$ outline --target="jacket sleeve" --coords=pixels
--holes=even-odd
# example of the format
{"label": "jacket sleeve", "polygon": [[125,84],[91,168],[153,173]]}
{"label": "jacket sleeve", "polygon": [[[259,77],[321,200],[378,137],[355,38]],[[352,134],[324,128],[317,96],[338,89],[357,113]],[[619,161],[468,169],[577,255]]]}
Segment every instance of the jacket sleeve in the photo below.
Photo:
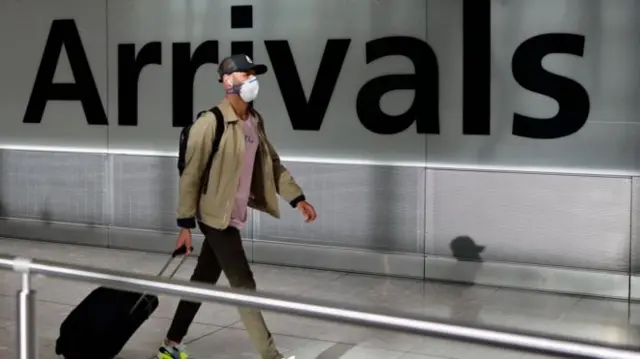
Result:
{"label": "jacket sleeve", "polygon": [[288,170],[281,162],[279,155],[266,136],[266,132],[264,130],[264,125],[262,125],[269,153],[273,163],[274,180],[278,194],[294,208],[301,202],[306,200],[305,196],[302,190]]}
{"label": "jacket sleeve", "polygon": [[196,212],[200,198],[201,184],[209,156],[212,150],[212,144],[215,133],[215,116],[206,115],[208,116],[202,117],[193,124],[190,130],[185,155],[185,168],[179,180],[179,194],[177,216],[178,216],[177,225],[181,228],[196,228]]}

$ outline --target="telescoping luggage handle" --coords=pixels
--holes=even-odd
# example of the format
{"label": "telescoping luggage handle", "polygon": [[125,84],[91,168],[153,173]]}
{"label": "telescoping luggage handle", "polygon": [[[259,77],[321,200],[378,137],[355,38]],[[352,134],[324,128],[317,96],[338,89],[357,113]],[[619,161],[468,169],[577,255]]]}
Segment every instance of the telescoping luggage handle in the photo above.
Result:
{"label": "telescoping luggage handle", "polygon": [[[174,251],[169,259],[166,263],[162,268],[158,274],[158,276],[162,276],[171,263],[172,263],[177,256],[183,256],[178,264],[173,271],[169,276],[171,279],[177,272],[189,256],[186,255],[187,251],[187,247],[183,245],[182,247],[178,248]],[[145,297],[147,293],[143,293],[140,298],[135,304],[132,308],[130,312],[131,314],[135,310]],[[191,247],[189,252],[193,252],[193,247]]]}
{"label": "telescoping luggage handle", "polygon": [[[174,260],[177,256],[183,256],[179,263],[175,268],[171,274],[170,273],[169,278],[172,278],[177,272],[189,256],[186,256],[187,250],[186,246],[180,246],[182,247],[178,248],[174,251],[169,259],[166,263],[162,268],[158,274],[158,276],[162,276],[169,266]],[[192,252],[194,247],[190,247],[190,252]]]}

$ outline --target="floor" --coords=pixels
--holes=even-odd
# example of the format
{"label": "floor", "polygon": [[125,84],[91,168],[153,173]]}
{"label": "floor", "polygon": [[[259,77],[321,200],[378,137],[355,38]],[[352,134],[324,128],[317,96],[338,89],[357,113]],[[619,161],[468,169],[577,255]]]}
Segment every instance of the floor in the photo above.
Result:
{"label": "floor", "polygon": [[[475,286],[437,283],[261,265],[253,265],[254,271],[259,288],[271,292],[299,295],[303,297],[330,300],[371,307],[381,307],[481,324],[489,324],[622,344],[638,344],[640,336],[635,324],[640,324],[640,309],[627,303],[569,296]],[[470,344],[358,327],[273,313],[264,313],[281,351],[298,359],[316,358],[327,359],[434,359],[438,358],[461,359],[531,359],[548,357]],[[139,273],[153,274],[167,257],[154,254],[16,240],[0,239],[0,253],[108,268],[117,268]],[[191,355],[196,359],[257,358],[244,331],[235,308],[217,304],[204,304],[187,338]],[[34,279],[34,286],[38,290],[37,319],[41,359],[56,359],[53,347],[61,321],[94,287],[89,284],[39,277]],[[166,331],[177,303],[175,298],[161,297],[159,307],[152,318],[146,322],[120,354],[119,359],[152,358]],[[10,271],[0,271],[0,359],[15,358],[15,295],[19,287],[19,277]],[[176,277],[187,280],[196,261],[189,259]],[[224,278],[220,285],[228,285]]]}

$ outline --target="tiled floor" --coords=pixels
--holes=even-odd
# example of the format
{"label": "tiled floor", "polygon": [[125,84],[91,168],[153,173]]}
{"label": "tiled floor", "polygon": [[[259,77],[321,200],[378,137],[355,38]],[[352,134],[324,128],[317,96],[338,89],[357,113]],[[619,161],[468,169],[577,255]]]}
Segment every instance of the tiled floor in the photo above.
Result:
{"label": "tiled floor", "polygon": [[[255,265],[254,270],[259,287],[268,291],[367,306],[376,306],[475,323],[505,326],[512,328],[554,333],[621,344],[636,344],[638,340],[635,317],[640,311],[627,303],[532,292],[364,276],[330,272]],[[299,359],[315,358],[328,359],[373,359],[382,358],[405,359],[428,359],[441,358],[460,359],[545,358],[539,356],[469,344],[358,327],[266,312],[265,317],[282,351]],[[204,304],[188,336],[190,350],[195,359],[257,358],[234,308],[216,304]],[[84,265],[124,269],[134,272],[152,274],[166,257],[143,253],[4,239],[0,239],[0,253],[33,257]],[[53,347],[61,321],[94,287],[87,284],[48,278],[34,278],[34,285],[38,291],[37,317],[41,359],[54,359]],[[146,322],[121,353],[119,359],[142,359],[152,357],[170,322],[178,300],[161,296],[161,303],[153,318]],[[18,276],[8,271],[0,272],[0,359],[15,358],[15,294],[19,287]],[[195,262],[190,259],[176,277],[187,279]],[[228,285],[224,279],[220,285]]]}

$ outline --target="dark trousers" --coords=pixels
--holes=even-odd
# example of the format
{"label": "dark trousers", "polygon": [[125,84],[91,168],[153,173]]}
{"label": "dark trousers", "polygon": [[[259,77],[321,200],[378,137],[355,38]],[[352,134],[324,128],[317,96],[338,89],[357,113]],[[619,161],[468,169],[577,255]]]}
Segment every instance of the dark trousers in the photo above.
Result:
{"label": "dark trousers", "polygon": [[[224,230],[218,230],[199,223],[200,228],[205,237],[202,249],[195,270],[190,280],[210,284],[216,284],[223,270],[232,288],[241,288],[251,290],[256,290],[255,281],[243,248],[241,236],[239,230],[233,227],[229,227]],[[259,310],[240,307],[239,312],[244,325],[255,347],[264,359],[278,359],[283,357],[277,351],[272,337]],[[170,328],[167,335],[168,340],[180,343],[186,334],[202,303],[180,301]]]}

